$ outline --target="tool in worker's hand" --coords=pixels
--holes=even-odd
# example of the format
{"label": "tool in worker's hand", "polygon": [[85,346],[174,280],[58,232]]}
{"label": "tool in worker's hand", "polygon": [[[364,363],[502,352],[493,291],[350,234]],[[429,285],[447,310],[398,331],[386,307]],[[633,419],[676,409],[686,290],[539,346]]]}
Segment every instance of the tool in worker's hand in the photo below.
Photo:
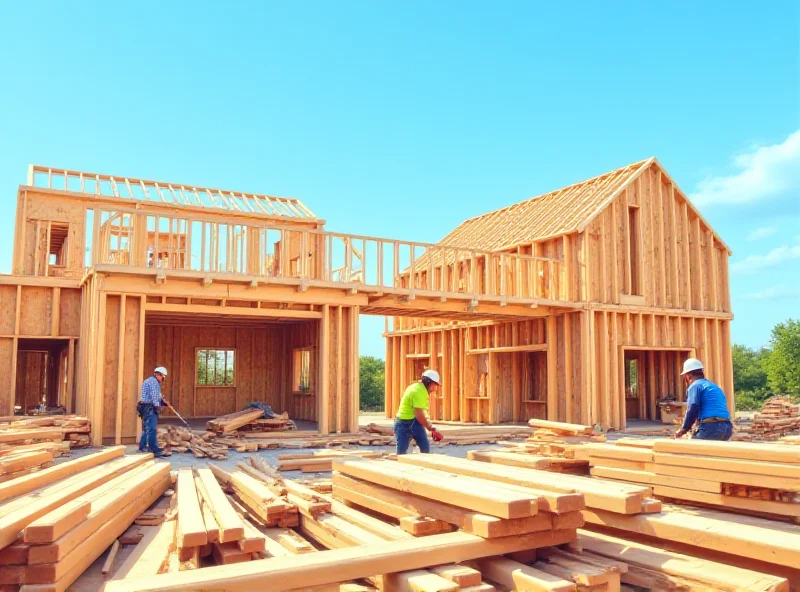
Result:
{"label": "tool in worker's hand", "polygon": [[439,442],[443,440],[444,438],[442,434],[437,430],[434,427],[431,431],[431,435],[433,439],[435,442]]}
{"label": "tool in worker's hand", "polygon": [[167,405],[175,414],[182,422],[185,426],[191,430],[191,428],[187,422],[182,417],[172,405],[168,403],[166,403]]}

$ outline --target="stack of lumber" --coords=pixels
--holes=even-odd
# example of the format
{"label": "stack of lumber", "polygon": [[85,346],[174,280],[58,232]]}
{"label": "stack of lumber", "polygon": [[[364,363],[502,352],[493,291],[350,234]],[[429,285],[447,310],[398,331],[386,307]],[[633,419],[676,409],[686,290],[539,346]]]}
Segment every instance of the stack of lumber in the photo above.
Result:
{"label": "stack of lumber", "polygon": [[278,471],[292,471],[299,470],[305,473],[314,473],[319,472],[332,471],[332,464],[334,459],[346,457],[377,458],[393,457],[395,455],[388,455],[382,452],[375,452],[344,449],[339,450],[320,451],[309,454],[287,454],[278,456]]}
{"label": "stack of lumber", "polygon": [[796,518],[800,517],[800,449],[779,444],[666,439],[650,440],[620,439],[613,445],[589,445],[591,474],[596,477],[652,487],[654,495],[661,498],[721,507],[729,510],[751,512]]}
{"label": "stack of lumber", "polygon": [[[513,590],[561,592],[596,592],[624,590],[737,590],[782,592],[790,590],[786,578],[748,568],[724,563],[592,531],[578,531],[582,511],[582,496],[476,479],[424,469],[407,470],[411,467],[387,460],[337,459],[332,496],[316,496],[310,482],[299,488],[297,482],[281,481],[271,467],[251,465],[265,483],[286,487],[300,500],[327,500],[328,506],[299,505],[300,523],[298,531],[264,528],[253,514],[242,513],[266,539],[265,560],[180,570],[163,547],[159,552],[161,570],[107,583],[104,592],[141,592],[175,590],[268,590],[276,592],[392,592],[409,591],[436,592]],[[659,516],[613,514],[621,519]],[[555,480],[571,477],[544,473]],[[324,551],[318,551],[304,539],[312,541]]]}
{"label": "stack of lumber", "polygon": [[166,490],[170,482],[170,464],[155,463],[151,454],[124,457],[124,447],[118,446],[50,467],[0,484],[0,586],[22,586],[21,590],[52,591],[65,591],[134,521],[146,509]]}
{"label": "stack of lumber", "polygon": [[466,476],[478,477],[483,479],[535,489],[561,493],[571,493],[584,495],[586,508],[599,509],[621,514],[651,513],[660,511],[661,503],[650,498],[651,488],[633,484],[604,482],[590,477],[555,473],[547,471],[505,465],[494,460],[490,462],[479,462],[435,454],[399,455],[396,460],[402,464],[406,464],[435,469]]}
{"label": "stack of lumber", "polygon": [[777,441],[781,444],[796,445],[800,445],[800,436],[784,436]]}
{"label": "stack of lumber", "polygon": [[292,430],[296,429],[294,422],[290,420],[287,413],[276,415],[272,418],[266,419],[262,410],[252,408],[216,418],[207,422],[207,430],[219,434],[229,434],[241,431],[248,431],[263,432]]}
{"label": "stack of lumber", "polygon": [[[91,446],[91,424],[88,418],[75,415],[54,415],[50,416],[17,416],[4,418],[4,422],[0,424],[0,434],[19,432],[29,432],[31,442],[54,441],[64,440],[70,442],[70,448],[81,448]],[[47,435],[49,430],[54,435]],[[62,433],[60,438],[56,432]]]}
{"label": "stack of lumber", "polygon": [[537,469],[581,475],[588,474],[589,465],[587,459],[581,453],[584,444],[605,441],[605,435],[596,433],[592,426],[532,419],[528,423],[535,431],[523,442],[500,442],[504,449],[498,451],[475,451],[468,455],[472,459]]}
{"label": "stack of lumber", "polygon": [[788,435],[800,434],[800,404],[793,404],[789,398],[784,396],[778,396],[768,399],[764,404],[761,412],[755,413],[752,419],[745,423],[737,423],[733,439],[740,441],[773,441]]}
{"label": "stack of lumber", "polygon": [[[492,426],[460,424],[456,425],[449,423],[435,422],[437,430],[445,437],[441,442],[431,442],[433,447],[453,445],[469,445],[495,443],[504,440],[524,438],[531,434],[531,430],[524,426]],[[394,428],[389,426],[370,423],[365,429],[362,425],[362,431],[389,436],[394,436]]]}
{"label": "stack of lumber", "polygon": [[198,431],[169,425],[167,428],[159,428],[158,435],[160,445],[173,453],[192,453],[198,458],[207,458],[218,460],[226,459],[230,449],[240,452],[255,452],[259,450],[279,449],[334,448],[346,446],[385,446],[394,444],[394,438],[365,432],[354,434],[332,434],[323,436],[316,432],[293,431],[287,432],[252,431],[246,432],[235,431],[224,434],[208,431]]}
{"label": "stack of lumber", "polygon": [[240,462],[234,471],[229,473],[214,465],[209,465],[215,476],[234,497],[237,503],[250,514],[257,517],[265,526],[286,528],[298,525],[298,505],[318,508],[317,504],[321,502],[316,493],[309,498],[299,497],[286,486],[284,480],[259,458],[250,457],[250,466]]}

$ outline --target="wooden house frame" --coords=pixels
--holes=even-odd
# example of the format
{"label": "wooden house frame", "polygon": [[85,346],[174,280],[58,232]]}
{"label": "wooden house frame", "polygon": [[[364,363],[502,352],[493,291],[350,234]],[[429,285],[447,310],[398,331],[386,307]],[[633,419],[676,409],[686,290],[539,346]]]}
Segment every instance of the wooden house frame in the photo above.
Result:
{"label": "wooden house frame", "polygon": [[[557,302],[550,287],[505,280],[509,266],[531,275],[537,266],[546,265],[554,274],[560,263],[555,259],[330,232],[299,200],[31,165],[26,183],[18,188],[12,275],[0,275],[0,407],[9,415],[43,402],[91,417],[94,443],[132,443],[141,431],[135,410],[141,383],[157,365],[168,367],[163,393],[184,417],[210,417],[234,411],[257,399],[296,419],[315,423],[320,434],[358,430],[358,321],[360,313],[468,322],[490,322],[538,318],[555,310],[571,310],[576,304]],[[419,268],[421,262],[460,261],[445,274]],[[306,375],[301,386],[296,380],[295,360],[302,360]],[[197,379],[202,363],[206,377]]]}
{"label": "wooden house frame", "polygon": [[442,374],[442,387],[431,405],[431,417],[441,420],[494,423],[523,421],[534,417],[621,429],[632,419],[659,419],[658,401],[666,398],[685,399],[679,370],[686,356],[698,357],[705,363],[707,376],[722,385],[733,412],[733,387],[730,336],[731,313],[728,280],[729,249],[688,200],[654,157],[575,185],[468,220],[437,244],[457,251],[449,260],[432,251],[404,274],[400,282],[413,282],[426,275],[440,280],[472,273],[485,263],[474,249],[513,259],[503,262],[491,280],[515,291],[519,286],[537,301],[538,318],[476,321],[394,317],[387,325],[386,414],[393,417],[404,388],[429,366]]}

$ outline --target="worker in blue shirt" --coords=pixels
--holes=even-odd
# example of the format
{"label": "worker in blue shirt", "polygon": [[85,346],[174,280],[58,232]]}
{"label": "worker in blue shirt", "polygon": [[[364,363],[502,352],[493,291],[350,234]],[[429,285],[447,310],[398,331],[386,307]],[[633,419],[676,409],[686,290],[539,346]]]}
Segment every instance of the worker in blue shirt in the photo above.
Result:
{"label": "worker in blue shirt", "polygon": [[687,409],[682,426],[675,434],[674,438],[679,438],[689,431],[697,420],[700,424],[694,438],[704,440],[715,440],[728,441],[732,435],[732,425],[725,395],[719,386],[704,377],[704,367],[701,361],[695,358],[689,358],[684,363],[682,375],[687,388]]}
{"label": "worker in blue shirt", "polygon": [[157,430],[158,418],[162,405],[170,406],[167,401],[163,399],[161,392],[161,384],[167,375],[167,369],[160,366],[154,369],[154,374],[143,381],[140,400],[137,406],[137,410],[142,419],[142,434],[139,446],[139,452],[151,452],[157,457],[168,457],[172,454],[165,451],[158,446],[157,439]]}

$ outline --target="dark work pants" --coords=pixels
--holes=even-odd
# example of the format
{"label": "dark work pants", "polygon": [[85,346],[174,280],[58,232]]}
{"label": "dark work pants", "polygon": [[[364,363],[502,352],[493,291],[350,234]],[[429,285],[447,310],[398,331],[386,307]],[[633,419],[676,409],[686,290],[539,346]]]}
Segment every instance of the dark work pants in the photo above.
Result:
{"label": "dark work pants", "polygon": [[430,445],[425,428],[415,419],[409,420],[396,419],[394,428],[396,440],[396,450],[398,455],[407,454],[411,439],[413,438],[422,453],[430,453]]}
{"label": "dark work pants", "polygon": [[155,454],[163,454],[163,449],[159,448],[157,441],[157,434],[158,414],[153,407],[149,407],[142,417],[142,423],[143,429],[139,447],[140,451],[148,450]]}
{"label": "dark work pants", "polygon": [[697,432],[694,436],[694,439],[709,440],[726,441],[730,440],[732,433],[732,424],[729,422],[714,422],[712,423],[701,423]]}

